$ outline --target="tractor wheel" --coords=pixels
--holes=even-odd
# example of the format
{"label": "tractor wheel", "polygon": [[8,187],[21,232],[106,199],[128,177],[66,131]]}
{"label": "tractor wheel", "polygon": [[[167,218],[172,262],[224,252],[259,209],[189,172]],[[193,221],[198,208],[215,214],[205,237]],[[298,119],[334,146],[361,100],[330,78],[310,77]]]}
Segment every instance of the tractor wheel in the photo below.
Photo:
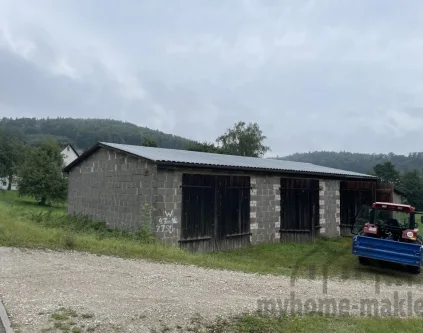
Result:
{"label": "tractor wheel", "polygon": [[364,257],[359,256],[358,259],[360,264],[365,265],[369,265],[369,259]]}
{"label": "tractor wheel", "polygon": [[421,267],[413,266],[407,266],[407,269],[410,273],[415,274],[420,274],[421,270]]}

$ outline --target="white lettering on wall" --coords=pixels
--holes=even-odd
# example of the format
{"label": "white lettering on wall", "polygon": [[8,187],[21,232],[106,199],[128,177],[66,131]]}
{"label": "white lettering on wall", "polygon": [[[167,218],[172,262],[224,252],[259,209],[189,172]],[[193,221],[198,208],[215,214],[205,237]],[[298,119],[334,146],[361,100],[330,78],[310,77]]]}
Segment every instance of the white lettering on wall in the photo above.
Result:
{"label": "white lettering on wall", "polygon": [[177,232],[177,229],[173,226],[178,223],[178,221],[177,217],[173,216],[173,210],[170,211],[164,211],[164,212],[163,216],[159,218],[159,225],[156,226],[157,230],[155,231],[160,232],[167,232],[172,233]]}

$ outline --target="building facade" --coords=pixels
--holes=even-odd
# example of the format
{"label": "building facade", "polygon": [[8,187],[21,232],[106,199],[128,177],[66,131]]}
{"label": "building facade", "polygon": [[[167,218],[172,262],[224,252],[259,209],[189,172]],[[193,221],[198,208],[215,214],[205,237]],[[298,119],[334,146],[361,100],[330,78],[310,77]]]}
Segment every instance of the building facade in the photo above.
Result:
{"label": "building facade", "polygon": [[[304,163],[267,159],[233,156],[105,143],[99,143],[88,150],[64,169],[68,174],[69,185],[68,200],[68,214],[84,214],[95,220],[106,222],[109,227],[135,232],[144,224],[163,242],[194,251],[214,251],[267,242],[309,241],[320,235],[335,237],[342,234],[342,227],[349,223],[349,214],[362,204],[374,201],[376,177]],[[349,188],[355,183],[356,188]]]}

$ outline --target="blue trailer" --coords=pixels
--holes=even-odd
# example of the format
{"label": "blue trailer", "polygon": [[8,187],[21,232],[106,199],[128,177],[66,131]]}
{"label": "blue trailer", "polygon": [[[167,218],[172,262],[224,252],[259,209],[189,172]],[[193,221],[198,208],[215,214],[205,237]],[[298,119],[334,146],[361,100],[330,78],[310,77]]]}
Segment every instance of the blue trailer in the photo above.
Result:
{"label": "blue trailer", "polygon": [[[352,243],[352,254],[358,256],[360,264],[369,264],[369,259],[385,261],[405,265],[411,273],[419,273],[422,265],[423,245],[423,238],[419,235],[416,220],[416,214],[420,214],[412,206],[380,202],[376,202],[370,207],[365,205],[355,219],[352,231],[354,235]],[[423,223],[423,216],[419,219]]]}

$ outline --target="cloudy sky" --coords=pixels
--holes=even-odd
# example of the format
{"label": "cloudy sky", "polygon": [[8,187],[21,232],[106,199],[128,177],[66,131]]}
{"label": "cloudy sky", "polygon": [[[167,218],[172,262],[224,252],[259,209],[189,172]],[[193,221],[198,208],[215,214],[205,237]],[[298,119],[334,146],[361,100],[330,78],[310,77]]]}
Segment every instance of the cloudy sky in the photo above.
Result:
{"label": "cloudy sky", "polygon": [[83,0],[0,0],[0,116],[15,117],[82,117],[119,119],[198,140],[213,140],[238,120],[259,123],[275,156],[317,150],[407,153],[411,151],[423,151],[423,1],[371,0],[322,0],[310,1],[290,0],[135,0],[131,1]]}

